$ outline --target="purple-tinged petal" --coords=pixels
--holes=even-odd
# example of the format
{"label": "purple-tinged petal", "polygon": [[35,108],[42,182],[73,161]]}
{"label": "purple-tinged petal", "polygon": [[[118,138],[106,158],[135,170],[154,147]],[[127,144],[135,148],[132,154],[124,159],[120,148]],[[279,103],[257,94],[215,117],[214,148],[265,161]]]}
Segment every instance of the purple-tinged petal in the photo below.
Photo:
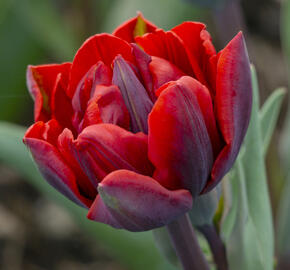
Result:
{"label": "purple-tinged petal", "polygon": [[115,125],[109,124],[99,124],[86,127],[74,142],[75,150],[75,154],[81,166],[96,188],[99,182],[108,174],[115,170],[126,169],[138,172],[147,175],[152,175],[153,171],[153,167],[148,158],[147,152],[148,152],[148,136],[140,132],[140,133],[135,134],[128,131]]}
{"label": "purple-tinged petal", "polygon": [[[167,225],[192,208],[192,198],[189,192],[185,190],[176,190],[172,191],[167,189],[160,185],[157,181],[150,177],[138,174],[134,172],[125,170],[119,170],[108,175],[99,185],[98,190],[103,203],[95,202],[90,209],[88,214],[88,218],[105,223],[117,228],[121,227],[130,231],[144,231]],[[104,212],[106,208],[109,213]],[[97,198],[97,201],[101,199]]]}
{"label": "purple-tinged petal", "polygon": [[148,127],[147,118],[152,108],[153,104],[149,97],[145,88],[140,82],[133,71],[123,58],[120,55],[115,58],[114,62],[113,77],[112,82],[119,87],[123,97],[125,103],[130,115],[131,119],[131,128],[134,133],[141,131],[147,134],[148,132]]}
{"label": "purple-tinged petal", "polygon": [[131,44],[132,48],[134,54],[137,66],[140,72],[148,93],[149,97],[151,98],[152,102],[156,102],[156,97],[154,92],[153,89],[153,79],[150,72],[149,65],[152,60],[151,56],[145,53],[139,46],[134,43]]}
{"label": "purple-tinged petal", "polygon": [[112,74],[111,69],[108,68],[103,62],[99,61],[98,63],[92,66],[89,70],[83,77],[78,84],[76,90],[72,99],[72,105],[75,112],[80,112],[84,113],[85,109],[86,109],[87,103],[90,98],[94,93],[95,86],[99,85],[100,84],[105,85],[109,85],[111,84]]}
{"label": "purple-tinged petal", "polygon": [[204,191],[207,192],[216,186],[221,179],[231,168],[237,156],[246,133],[248,127],[252,105],[252,91],[250,65],[247,51],[244,39],[241,32],[233,38],[233,39],[220,53],[217,65],[217,82],[215,104],[215,108],[219,127],[226,145],[221,151],[214,164],[211,174],[211,180]]}
{"label": "purple-tinged petal", "polygon": [[74,202],[83,207],[90,207],[91,201],[81,195],[80,194],[76,182],[76,178],[73,172],[67,165],[64,161],[57,149],[52,145],[42,140],[35,138],[27,137],[27,134],[23,140],[26,145],[29,149],[31,153],[33,158],[37,165],[45,180],[51,185],[65,196]]}
{"label": "purple-tinged petal", "polygon": [[82,194],[88,198],[94,200],[94,199],[97,194],[97,190],[91,182],[87,175],[84,173],[78,162],[78,161],[75,156],[74,147],[73,142],[74,140],[72,132],[68,129],[64,129],[63,131],[58,137],[57,147],[63,158],[66,163],[73,171],[76,177],[76,181],[78,186],[81,191],[81,195]]}
{"label": "purple-tinged petal", "polygon": [[195,88],[199,87],[199,83],[193,79],[189,85],[181,79],[163,86],[161,94],[158,90],[156,95],[160,94],[149,116],[149,147],[149,157],[156,169],[153,177],[164,186],[170,189],[188,189],[195,198],[204,188],[209,177],[213,162],[213,152],[211,143],[204,119],[195,94]]}

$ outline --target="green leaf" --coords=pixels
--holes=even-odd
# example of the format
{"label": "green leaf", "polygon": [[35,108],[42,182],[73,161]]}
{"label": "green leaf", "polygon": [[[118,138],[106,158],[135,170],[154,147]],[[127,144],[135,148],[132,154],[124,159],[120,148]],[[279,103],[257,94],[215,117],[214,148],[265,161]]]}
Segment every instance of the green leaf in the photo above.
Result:
{"label": "green leaf", "polygon": [[271,138],[277,122],[282,103],[284,97],[286,93],[286,89],[284,88],[277,88],[266,101],[263,105],[259,113],[261,129],[261,133],[263,142],[263,150],[264,154],[266,154]]}
{"label": "green leaf", "polygon": [[277,219],[277,252],[279,256],[280,257],[289,256],[290,252],[290,195],[289,197],[290,191],[290,175],[287,176],[286,182],[284,186],[280,202],[278,210]]}
{"label": "green leaf", "polygon": [[71,202],[51,187],[42,177],[36,168],[30,156],[28,151],[22,142],[22,138],[25,131],[24,127],[4,122],[0,122],[0,162],[16,170],[26,179],[39,190],[48,196],[52,199],[68,209],[78,223],[88,232],[94,236],[100,245],[107,249],[109,253],[122,263],[127,266],[128,269],[145,270],[151,269],[155,270],[166,269],[172,269],[170,265],[165,262],[154,245],[152,234],[149,232],[133,233],[123,230],[117,230],[103,224],[87,220],[86,215],[86,211]]}
{"label": "green leaf", "polygon": [[263,140],[259,115],[259,96],[257,80],[255,70],[252,68],[253,90],[253,105],[250,123],[243,147],[243,151],[239,155],[237,161],[230,175],[230,182],[232,190],[232,206],[222,225],[222,232],[226,245],[226,250],[229,263],[229,269],[242,270],[271,270],[274,266],[274,250],[273,229],[271,209],[267,185],[266,171],[264,159],[263,144]]}

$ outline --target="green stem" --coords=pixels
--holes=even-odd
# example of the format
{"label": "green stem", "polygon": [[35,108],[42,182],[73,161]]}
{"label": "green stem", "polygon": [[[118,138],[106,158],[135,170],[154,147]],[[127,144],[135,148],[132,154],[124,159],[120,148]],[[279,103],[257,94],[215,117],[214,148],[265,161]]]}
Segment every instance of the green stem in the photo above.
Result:
{"label": "green stem", "polygon": [[169,233],[171,240],[177,255],[180,260],[184,270],[210,270],[209,266],[201,250],[190,220],[187,214],[177,220],[166,226]]}

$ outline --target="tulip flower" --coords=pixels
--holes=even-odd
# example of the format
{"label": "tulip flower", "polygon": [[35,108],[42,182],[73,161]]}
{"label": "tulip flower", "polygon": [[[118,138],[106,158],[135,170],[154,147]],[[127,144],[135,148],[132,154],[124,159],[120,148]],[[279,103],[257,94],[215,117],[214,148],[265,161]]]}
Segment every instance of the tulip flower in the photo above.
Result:
{"label": "tulip flower", "polygon": [[29,91],[34,100],[34,116],[35,122],[27,131],[24,137],[24,141],[44,178],[56,189],[75,203],[87,209],[89,219],[132,231],[144,231],[170,224],[190,210],[194,199],[201,194],[207,193],[214,188],[231,168],[238,154],[249,123],[252,99],[249,60],[242,32],[238,34],[217,54],[204,24],[195,22],[185,22],[168,31],[160,29],[140,15],[122,24],[111,34],[97,34],[86,40],[70,63],[29,66],[27,72],[27,83]]}

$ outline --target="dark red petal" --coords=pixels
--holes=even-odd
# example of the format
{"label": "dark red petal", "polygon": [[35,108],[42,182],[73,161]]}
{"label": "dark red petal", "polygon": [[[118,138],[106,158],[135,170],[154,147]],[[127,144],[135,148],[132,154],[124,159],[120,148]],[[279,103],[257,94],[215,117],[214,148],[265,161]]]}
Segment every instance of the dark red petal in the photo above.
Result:
{"label": "dark red petal", "polygon": [[115,170],[126,169],[138,172],[147,175],[152,175],[153,169],[151,164],[147,156],[148,149],[147,142],[148,138],[145,134],[141,133],[134,134],[112,124],[99,124],[90,126],[84,129],[75,142],[76,154],[81,166],[92,182],[96,185],[109,173]]}
{"label": "dark red petal", "polygon": [[71,102],[71,100],[66,94],[67,85],[67,81],[68,77],[60,73],[57,76],[55,85],[54,89],[52,93],[51,102],[51,106],[52,118],[56,119],[63,127],[68,127],[69,129],[73,129],[72,124],[73,110]]}
{"label": "dark red petal", "polygon": [[154,178],[167,188],[172,189],[184,188],[190,190],[194,198],[198,195],[204,187],[209,176],[213,161],[213,153],[210,139],[206,127],[203,116],[193,89],[195,85],[190,86],[179,79],[178,81],[169,83],[159,96],[149,116],[149,157],[156,169],[154,174]]}
{"label": "dark red petal", "polygon": [[252,92],[250,66],[248,55],[244,39],[242,34],[240,31],[233,39],[221,52],[218,60],[217,69],[217,86],[216,91],[215,106],[219,127],[226,145],[219,155],[214,164],[211,175],[211,179],[206,188],[206,192],[212,189],[231,168],[237,156],[248,127],[252,105]]}
{"label": "dark red petal", "polygon": [[82,78],[88,71],[91,67],[99,61],[101,61],[110,68],[112,61],[116,55],[120,54],[128,61],[134,63],[134,59],[131,50],[131,46],[127,42],[109,34],[97,34],[97,35],[90,37],[81,47],[76,54],[72,64],[70,83],[68,90],[68,96],[72,97],[74,93],[79,82]]}
{"label": "dark red petal", "polygon": [[181,38],[184,43],[193,69],[196,77],[200,82],[214,89],[215,89],[215,85],[210,85],[213,83],[211,77],[215,75],[216,67],[210,64],[210,58],[216,54],[215,49],[211,41],[211,37],[209,33],[205,30],[206,28],[204,24],[196,22],[185,22],[171,29],[175,33]]}
{"label": "dark red petal", "polygon": [[88,219],[106,224],[107,224],[117,229],[122,229],[123,227],[122,225],[118,223],[118,222],[111,214],[108,210],[102,199],[100,195],[97,195],[94,201],[89,210],[87,217]]}
{"label": "dark red petal", "polygon": [[145,52],[152,56],[156,56],[167,60],[176,66],[186,74],[192,76],[194,75],[187,54],[186,50],[182,41],[174,32],[168,31],[170,32],[165,32],[161,29],[159,29],[154,32],[147,34],[141,37],[136,38],[137,43],[145,50]]}
{"label": "dark red petal", "polygon": [[180,78],[180,82],[182,82],[188,89],[192,89],[192,90],[196,97],[203,116],[208,133],[210,137],[213,149],[214,155],[215,158],[217,155],[220,151],[222,147],[222,141],[219,134],[215,117],[212,100],[209,90],[203,85],[198,81],[188,76],[187,76]]}
{"label": "dark red petal", "polygon": [[130,129],[130,118],[129,113],[127,109],[123,100],[122,95],[118,87],[114,85],[108,86],[101,85],[97,85],[95,89],[94,94],[88,104],[85,114],[82,129],[90,125],[102,123],[109,123],[117,125],[126,129]]}
{"label": "dark red petal", "polygon": [[63,158],[68,165],[73,171],[76,177],[76,181],[79,188],[84,196],[90,199],[94,200],[95,197],[97,193],[97,190],[82,170],[78,162],[75,157],[75,155],[73,141],[74,140],[72,132],[68,129],[64,129],[62,133],[60,134],[58,138],[57,147]]}
{"label": "dark red petal", "polygon": [[123,97],[123,99],[129,112],[131,121],[131,128],[133,132],[141,131],[147,134],[148,132],[148,126],[147,119],[148,115],[152,108],[153,104],[149,97],[147,92],[143,85],[142,85],[133,71],[123,58],[121,56],[117,56],[114,61],[113,77],[112,82],[119,87]]}
{"label": "dark red petal", "polygon": [[174,81],[185,75],[183,72],[174,65],[165,59],[153,56],[151,61],[149,65],[150,71],[152,75],[153,78],[154,90],[156,90],[164,84],[170,81]]}
{"label": "dark red petal", "polygon": [[55,147],[47,142],[39,139],[27,137],[30,134],[26,134],[23,140],[26,145],[29,149],[37,165],[45,180],[65,196],[79,205],[85,207],[89,207],[92,203],[84,197],[79,193],[77,185],[75,176],[73,172],[67,165],[64,161]]}
{"label": "dark red petal", "polygon": [[71,63],[65,63],[61,64],[56,64],[33,66],[29,65],[27,69],[26,80],[27,78],[27,86],[30,93],[35,102],[34,107],[34,117],[35,121],[45,121],[49,120],[51,112],[50,104],[50,100],[52,92],[55,86],[56,78],[59,73],[67,75],[69,72],[71,67]]}
{"label": "dark red petal", "polygon": [[55,119],[51,119],[51,120],[45,123],[41,121],[37,122],[30,127],[26,132],[25,134],[25,138],[34,138],[46,141],[51,144],[55,146],[57,145],[57,138],[62,131],[62,127],[59,124]]}
{"label": "dark red petal", "polygon": [[106,223],[114,227],[126,229],[130,231],[144,231],[167,225],[192,208],[192,198],[189,192],[185,190],[177,190],[171,191],[165,188],[152,178],[147,176],[141,175],[131,171],[123,170],[119,170],[108,175],[99,185],[98,189],[101,199],[98,197],[88,212],[88,218],[101,222]]}
{"label": "dark red petal", "polygon": [[142,35],[142,33],[137,33],[140,31],[136,31],[136,25],[138,29],[138,23],[141,24],[142,28],[142,32],[147,33],[153,32],[157,28],[154,24],[149,21],[145,19],[141,13],[140,12],[137,16],[131,19],[126,21],[118,27],[113,31],[113,35],[114,35],[128,42],[134,42],[134,40],[135,36]]}
{"label": "dark red petal", "polygon": [[130,45],[132,46],[133,54],[134,54],[137,66],[140,72],[145,86],[149,96],[151,98],[152,102],[156,102],[156,98],[155,94],[153,90],[153,81],[149,67],[150,62],[152,61],[151,56],[150,56],[143,51],[139,46],[133,43]]}
{"label": "dark red petal", "polygon": [[100,84],[105,85],[111,85],[112,73],[111,69],[106,66],[103,62],[99,61],[98,63],[92,66],[89,70],[83,77],[78,84],[76,90],[72,99],[72,104],[74,111],[80,113],[84,113],[86,109],[87,103],[90,98],[94,93],[94,90],[96,86]]}

